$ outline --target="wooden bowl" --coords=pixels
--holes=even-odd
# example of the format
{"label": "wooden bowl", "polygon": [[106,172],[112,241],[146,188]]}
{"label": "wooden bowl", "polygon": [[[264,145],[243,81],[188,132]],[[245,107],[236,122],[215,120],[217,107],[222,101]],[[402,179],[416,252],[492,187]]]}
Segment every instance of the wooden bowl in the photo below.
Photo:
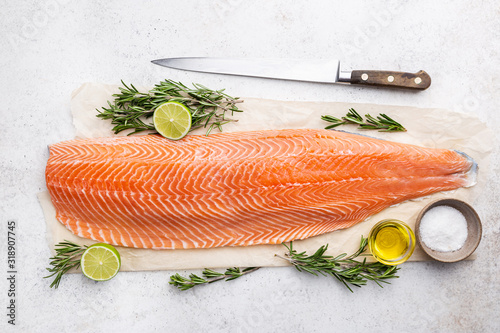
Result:
{"label": "wooden bowl", "polygon": [[[426,206],[419,214],[415,225],[415,231],[417,242],[424,252],[437,261],[446,262],[455,262],[468,258],[475,250],[480,242],[482,234],[482,225],[479,217],[475,210],[468,204],[462,201],[454,199],[442,199],[433,202]],[[442,252],[431,249],[421,240],[420,229],[420,223],[422,218],[427,211],[437,206],[441,206],[442,205],[452,207],[460,211],[464,216],[467,222],[467,238],[463,246],[458,250],[450,252]]]}

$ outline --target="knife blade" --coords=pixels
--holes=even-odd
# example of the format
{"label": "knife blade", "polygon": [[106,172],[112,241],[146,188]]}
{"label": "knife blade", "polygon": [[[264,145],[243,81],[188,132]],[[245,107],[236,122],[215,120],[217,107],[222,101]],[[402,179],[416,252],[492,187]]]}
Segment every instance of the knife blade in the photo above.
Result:
{"label": "knife blade", "polygon": [[402,88],[418,90],[425,90],[431,85],[431,77],[423,70],[414,73],[382,70],[363,70],[341,71],[340,60],[312,60],[290,59],[267,59],[233,58],[189,57],[181,57],[179,58],[168,58],[153,60],[152,63],[162,66],[182,70],[221,74],[267,78],[300,81],[327,83],[342,83],[371,86]]}

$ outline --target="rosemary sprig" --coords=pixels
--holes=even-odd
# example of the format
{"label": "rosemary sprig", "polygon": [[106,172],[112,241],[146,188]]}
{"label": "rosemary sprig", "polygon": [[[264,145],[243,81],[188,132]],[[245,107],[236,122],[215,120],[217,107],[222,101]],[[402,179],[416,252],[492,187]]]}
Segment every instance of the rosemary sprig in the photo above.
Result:
{"label": "rosemary sprig", "polygon": [[66,240],[55,245],[56,256],[50,258],[50,262],[49,265],[53,266],[47,269],[51,274],[43,278],[50,278],[55,275],[54,279],[50,286],[51,288],[53,287],[57,289],[61,280],[62,275],[63,275],[73,268],[79,268],[80,264],[80,258],[83,253],[87,248],[87,246],[81,246]]}
{"label": "rosemary sprig", "polygon": [[[350,285],[360,287],[367,284],[368,280],[374,281],[378,286],[383,287],[381,283],[391,283],[385,280],[393,278],[399,278],[396,274],[399,269],[397,266],[390,266],[377,262],[371,263],[367,263],[365,258],[361,261],[356,260],[357,257],[362,256],[367,246],[368,240],[362,236],[359,248],[356,252],[349,256],[345,253],[341,254],[336,257],[325,255],[328,245],[321,246],[314,254],[309,256],[304,252],[299,253],[293,249],[293,242],[288,246],[282,243],[288,250],[285,256],[275,255],[278,257],[288,261],[293,265],[301,272],[307,272],[314,275],[332,276],[341,282],[352,292]],[[187,278],[183,277],[178,274],[172,275],[169,283],[177,287],[181,290],[187,290],[195,286],[203,284],[207,284],[222,280],[229,281],[259,269],[259,267],[250,267],[241,271],[239,268],[230,268],[224,273],[220,273],[206,268],[202,273],[205,278],[192,274]]]}
{"label": "rosemary sprig", "polygon": [[365,121],[362,116],[352,108],[351,108],[345,117],[339,118],[329,115],[320,116],[322,120],[332,123],[333,124],[324,128],[329,129],[334,128],[341,125],[348,124],[358,124],[360,129],[375,130],[375,129],[384,132],[393,132],[406,131],[405,127],[391,118],[385,114],[379,114],[376,118],[368,114],[365,115],[366,119]]}
{"label": "rosemary sprig", "polygon": [[[275,255],[288,261],[300,272],[307,272],[314,275],[332,276],[344,284],[353,293],[349,285],[360,287],[366,284],[369,279],[382,287],[381,283],[390,283],[386,280],[399,277],[395,274],[400,269],[396,266],[388,266],[378,262],[367,263],[365,258],[361,261],[355,260],[365,251],[367,244],[367,238],[361,237],[360,248],[350,256],[344,253],[336,257],[324,255],[329,245],[322,246],[312,255],[307,255],[305,251],[299,253],[293,249],[293,242],[288,246],[283,243],[288,251],[285,256]],[[79,269],[81,256],[88,247],[79,245],[66,240],[55,245],[56,255],[50,258],[51,267],[47,269],[51,274],[44,278],[55,277],[50,287],[58,288],[63,275],[73,268]],[[182,290],[187,290],[198,285],[211,283],[222,280],[230,281],[257,270],[261,267],[250,267],[243,269],[234,267],[227,269],[223,274],[210,269],[205,269],[202,273],[203,277],[191,273],[187,279],[178,274],[172,275],[169,283]]]}
{"label": "rosemary sprig", "polygon": [[171,276],[169,284],[173,285],[181,290],[187,290],[197,285],[204,284],[209,284],[214,282],[223,280],[228,281],[233,280],[246,274],[250,273],[259,269],[261,267],[250,267],[243,269],[238,268],[229,268],[223,273],[217,272],[210,269],[206,269],[202,272],[203,278],[198,276],[194,274],[190,274],[188,278],[182,277],[181,275],[177,274]]}
{"label": "rosemary sprig", "polygon": [[397,266],[389,266],[378,262],[366,263],[366,257],[361,261],[355,259],[365,251],[368,241],[365,237],[361,237],[359,249],[353,254],[349,256],[345,253],[341,254],[336,257],[325,255],[328,245],[321,246],[313,255],[307,255],[305,251],[299,253],[293,249],[293,242],[290,242],[290,246],[283,244],[289,251],[284,257],[277,255],[276,256],[289,261],[299,272],[306,272],[318,276],[318,273],[324,276],[331,276],[342,282],[352,293],[353,291],[349,285],[360,287],[366,284],[368,280],[374,281],[378,286],[383,287],[381,283],[389,283],[386,279],[399,278],[396,274],[398,270]]}
{"label": "rosemary sprig", "polygon": [[153,123],[145,120],[151,117],[158,106],[168,101],[174,101],[184,104],[191,110],[192,116],[191,130],[202,127],[207,128],[206,136],[215,128],[221,131],[224,124],[238,120],[226,118],[227,113],[243,112],[235,105],[244,101],[225,94],[224,89],[212,90],[200,84],[194,84],[192,89],[181,83],[165,79],[148,92],[141,92],[132,84],[128,85],[121,81],[123,86],[119,88],[121,93],[113,94],[114,101],[108,101],[108,107],[103,107],[98,112],[97,117],[104,119],[110,119],[114,126],[113,130],[115,134],[125,130],[132,130],[129,135],[144,131],[151,133],[157,133]]}

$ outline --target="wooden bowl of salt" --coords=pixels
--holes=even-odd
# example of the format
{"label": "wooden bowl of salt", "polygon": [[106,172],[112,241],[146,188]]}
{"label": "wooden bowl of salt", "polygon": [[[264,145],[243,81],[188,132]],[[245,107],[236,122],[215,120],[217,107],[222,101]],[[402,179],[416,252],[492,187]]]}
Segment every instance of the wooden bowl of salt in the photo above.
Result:
{"label": "wooden bowl of salt", "polygon": [[443,262],[455,262],[468,258],[475,250],[480,242],[482,234],[482,227],[480,219],[475,210],[468,204],[462,201],[454,199],[442,199],[433,202],[426,206],[418,215],[415,227],[415,232],[418,244],[423,250],[427,254],[434,259]]}

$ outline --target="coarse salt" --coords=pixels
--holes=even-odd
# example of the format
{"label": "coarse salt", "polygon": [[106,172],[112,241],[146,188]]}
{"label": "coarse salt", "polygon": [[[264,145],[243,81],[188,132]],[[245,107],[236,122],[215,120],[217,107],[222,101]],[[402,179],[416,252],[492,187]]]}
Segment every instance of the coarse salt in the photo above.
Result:
{"label": "coarse salt", "polygon": [[440,205],[430,209],[430,210],[425,213],[421,220],[419,228],[421,239],[426,246],[436,251],[443,252],[449,252],[459,250],[464,245],[468,235],[467,228],[467,222],[465,216],[458,210],[452,207],[444,205]]}

